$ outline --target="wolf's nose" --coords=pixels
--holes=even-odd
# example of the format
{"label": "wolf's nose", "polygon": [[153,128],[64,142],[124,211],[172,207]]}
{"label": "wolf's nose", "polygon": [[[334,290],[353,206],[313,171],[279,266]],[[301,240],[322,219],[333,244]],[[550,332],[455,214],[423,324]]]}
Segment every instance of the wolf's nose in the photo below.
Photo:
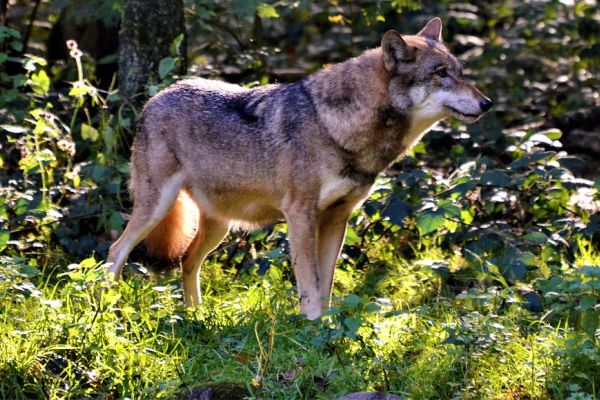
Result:
{"label": "wolf's nose", "polygon": [[492,107],[493,103],[489,98],[486,97],[481,100],[480,100],[479,104],[483,112],[486,112]]}

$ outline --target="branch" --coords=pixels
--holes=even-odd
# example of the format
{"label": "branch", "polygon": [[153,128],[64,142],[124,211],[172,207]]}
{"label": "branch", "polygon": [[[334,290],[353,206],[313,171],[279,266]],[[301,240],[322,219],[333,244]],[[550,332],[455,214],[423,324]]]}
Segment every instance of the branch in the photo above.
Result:
{"label": "branch", "polygon": [[23,40],[21,54],[22,55],[26,53],[30,36],[32,29],[37,13],[41,0],[35,0],[35,3],[32,11],[27,29],[24,35]]}

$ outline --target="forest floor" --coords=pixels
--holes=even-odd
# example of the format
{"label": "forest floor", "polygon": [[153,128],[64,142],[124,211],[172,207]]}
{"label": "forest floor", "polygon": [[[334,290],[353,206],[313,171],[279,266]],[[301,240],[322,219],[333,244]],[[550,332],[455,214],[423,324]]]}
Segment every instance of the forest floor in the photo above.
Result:
{"label": "forest floor", "polygon": [[[287,263],[274,264],[262,275],[254,268],[245,272],[226,268],[214,257],[203,270],[203,304],[194,310],[183,307],[178,273],[150,277],[132,263],[126,269],[125,279],[97,300],[97,294],[103,284],[102,265],[91,258],[69,266],[65,274],[4,261],[0,273],[0,397],[8,399],[53,398],[180,398],[201,387],[211,387],[216,399],[332,399],[356,391],[385,391],[412,399],[547,399],[596,399],[600,352],[585,330],[560,317],[561,309],[542,310],[540,299],[528,296],[525,288],[480,283],[461,257],[431,248],[423,249],[410,263],[394,253],[391,243],[377,243],[368,247],[369,263],[359,270],[342,261],[336,272],[334,307],[319,321],[306,321],[300,314]],[[574,264],[583,267],[600,263],[600,256],[583,243]],[[570,285],[598,284],[600,274],[593,270],[594,281],[583,282],[576,275],[562,277]],[[57,265],[56,270],[65,271],[65,265]]]}

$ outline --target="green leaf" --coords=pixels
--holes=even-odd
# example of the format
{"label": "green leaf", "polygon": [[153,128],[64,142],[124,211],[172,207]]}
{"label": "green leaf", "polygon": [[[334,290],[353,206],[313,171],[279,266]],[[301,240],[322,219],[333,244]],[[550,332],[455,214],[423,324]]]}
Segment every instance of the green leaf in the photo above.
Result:
{"label": "green leaf", "polygon": [[417,224],[419,231],[421,235],[426,235],[430,233],[434,232],[444,226],[445,220],[443,213],[444,212],[439,210],[437,211],[427,210],[417,216]]}
{"label": "green leaf", "polygon": [[10,46],[17,52],[22,52],[23,48],[23,44],[21,41],[17,40],[14,40],[10,42]]}
{"label": "green leaf", "polygon": [[515,261],[510,265],[508,270],[507,272],[508,278],[511,278],[517,280],[525,280],[526,278],[527,273],[527,269],[525,265],[519,261]]}
{"label": "green leaf", "polygon": [[525,301],[525,308],[530,311],[535,312],[541,312],[543,309],[543,304],[541,296],[537,293],[534,292],[524,293],[523,298]]}
{"label": "green leaf", "polygon": [[83,85],[81,86],[74,86],[69,92],[69,96],[78,97],[76,96],[81,96],[90,92],[91,91],[91,87],[87,85]]}
{"label": "green leaf", "polygon": [[426,154],[427,151],[425,143],[421,141],[419,141],[416,145],[411,148],[409,152],[411,154]]}
{"label": "green leaf", "polygon": [[122,231],[125,221],[122,216],[119,212],[113,212],[109,218],[108,222],[108,226],[110,230],[114,229],[118,231]]}
{"label": "green leaf", "polygon": [[406,201],[401,200],[394,196],[385,207],[382,213],[384,218],[388,218],[390,222],[396,225],[402,225],[405,218],[411,215],[413,211],[414,207]]}
{"label": "green leaf", "polygon": [[369,303],[365,305],[364,310],[367,313],[377,312],[381,310],[381,306],[378,304],[374,302],[369,302]]}
{"label": "green leaf", "polygon": [[95,267],[98,263],[93,256],[82,260],[79,264],[83,269]]}
{"label": "green leaf", "polygon": [[463,182],[459,183],[450,189],[448,192],[452,198],[456,199],[464,196],[468,193],[477,185],[477,181],[475,180],[470,180]]}
{"label": "green leaf", "polygon": [[184,35],[183,33],[179,35],[172,41],[170,48],[170,51],[173,56],[177,56],[181,54],[181,45],[184,39]]}
{"label": "green leaf", "polygon": [[449,344],[461,346],[465,346],[470,344],[471,342],[472,344],[472,339],[465,335],[457,335],[451,334],[448,338],[443,341],[442,344]]}
{"label": "green leaf", "polygon": [[148,95],[149,97],[153,97],[155,95],[160,91],[160,87],[157,85],[149,85],[147,89]]}
{"label": "green leaf", "polygon": [[532,252],[526,251],[519,254],[518,259],[525,266],[533,268],[538,266],[539,264],[539,260]]}
{"label": "green leaf", "polygon": [[528,165],[533,162],[537,162],[545,160],[556,155],[556,151],[539,151],[534,153],[528,154],[519,159],[516,160],[510,164],[509,169],[520,169]]}
{"label": "green leaf", "polygon": [[580,323],[582,330],[586,332],[589,336],[593,338],[597,329],[600,325],[600,312],[594,311],[585,311],[580,314]]}
{"label": "green leaf", "polygon": [[280,16],[277,12],[274,6],[262,3],[258,5],[257,10],[259,17],[264,18],[279,18]]}
{"label": "green leaf", "polygon": [[0,252],[4,250],[7,246],[8,242],[10,238],[10,232],[7,230],[3,230],[0,230]]}
{"label": "green leaf", "polygon": [[89,140],[93,142],[96,142],[100,136],[98,131],[93,127],[84,123],[81,126],[81,137],[85,140]]}
{"label": "green leaf", "polygon": [[363,322],[363,320],[359,318],[353,317],[346,317],[343,322],[343,323],[347,329],[347,334],[346,332],[347,337],[353,340],[357,338],[358,329],[360,328]]}
{"label": "green leaf", "polygon": [[120,126],[124,128],[128,128],[130,127],[132,123],[131,118],[127,117],[124,117],[120,112],[118,115],[118,122]]}
{"label": "green leaf", "polygon": [[129,174],[130,170],[130,166],[129,162],[123,162],[116,165],[117,169],[120,173],[126,174]]}
{"label": "green leaf", "polygon": [[530,242],[534,244],[538,244],[538,245],[547,243],[548,242],[548,238],[544,233],[540,232],[531,232],[523,236],[523,239]]}
{"label": "green leaf", "polygon": [[36,267],[29,265],[23,265],[19,267],[19,272],[27,277],[31,277],[36,276],[40,274],[40,272]]}
{"label": "green leaf", "polygon": [[591,216],[589,221],[587,225],[582,231],[582,233],[588,236],[591,236],[597,232],[600,231],[600,214],[596,214]]}
{"label": "green leaf", "polygon": [[483,173],[480,179],[481,184],[505,187],[510,185],[511,181],[509,177],[506,172],[499,170],[491,170]]}
{"label": "green leaf", "polygon": [[546,135],[549,139],[556,140],[560,139],[562,137],[563,133],[558,129],[550,129],[539,133]]}
{"label": "green leaf", "polygon": [[258,4],[258,0],[233,0],[233,7],[232,12],[243,17],[252,16],[256,11]]}
{"label": "green leaf", "polygon": [[41,70],[31,75],[32,87],[35,93],[40,94],[44,94],[49,91],[50,85],[50,79],[45,70]]}
{"label": "green leaf", "polygon": [[592,278],[600,278],[600,266],[594,266],[586,265],[577,270],[577,272],[587,277]]}
{"label": "green leaf", "polygon": [[25,172],[26,173],[31,173],[34,168],[38,168],[39,164],[37,159],[34,154],[29,154],[19,160],[19,168]]}
{"label": "green leaf", "polygon": [[2,93],[1,98],[4,102],[8,103],[13,101],[14,100],[19,96],[19,92],[15,89],[14,88],[5,91]]}
{"label": "green leaf", "polygon": [[28,200],[24,198],[20,198],[13,207],[13,211],[15,215],[20,216],[24,214],[29,210],[30,206],[30,204]]}
{"label": "green leaf", "polygon": [[361,301],[361,297],[355,294],[351,293],[345,297],[345,298],[343,302],[344,306],[348,308],[355,308],[359,305]]}
{"label": "green leaf", "polygon": [[116,135],[113,129],[109,126],[108,126],[103,130],[102,134],[104,142],[107,148],[112,149],[116,144]]}
{"label": "green leaf", "polygon": [[597,296],[593,296],[585,295],[581,297],[578,307],[580,311],[585,311],[594,309],[594,308],[598,302],[598,300]]}
{"label": "green leaf", "polygon": [[176,65],[176,61],[175,58],[171,57],[168,57],[164,58],[160,61],[158,70],[160,78],[163,79],[170,73],[172,72]]}
{"label": "green leaf", "polygon": [[18,88],[23,86],[27,83],[27,79],[26,75],[20,74],[13,76],[13,88]]}
{"label": "green leaf", "polygon": [[323,313],[322,312],[322,316],[334,316],[340,314],[342,311],[340,307],[336,306],[331,306],[330,308]]}
{"label": "green leaf", "polygon": [[346,229],[346,234],[344,244],[347,245],[354,245],[360,242],[362,240],[361,239],[352,227],[348,225]]}
{"label": "green leaf", "polygon": [[438,203],[438,210],[442,212],[443,212],[444,216],[457,220],[461,220],[461,212],[460,208],[453,204],[452,201],[448,200],[443,200]]}
{"label": "green leaf", "polygon": [[4,41],[7,38],[11,38],[9,37],[15,38],[19,38],[21,37],[20,32],[14,29],[3,26],[1,27],[0,28],[0,41]]}
{"label": "green leaf", "polygon": [[25,70],[32,72],[36,70],[37,69],[37,65],[43,66],[47,65],[47,61],[41,57],[35,56],[29,56],[29,58],[27,61],[24,66]]}

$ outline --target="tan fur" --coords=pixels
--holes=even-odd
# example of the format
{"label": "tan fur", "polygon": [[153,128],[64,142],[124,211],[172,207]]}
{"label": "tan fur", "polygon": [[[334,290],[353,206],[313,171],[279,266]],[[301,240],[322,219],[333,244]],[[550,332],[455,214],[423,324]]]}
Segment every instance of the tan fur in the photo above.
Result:
{"label": "tan fur", "polygon": [[181,191],[172,207],[167,214],[147,236],[144,240],[148,256],[152,259],[167,261],[175,261],[181,259],[186,253],[195,235],[198,226],[199,212],[198,208],[192,198],[188,195],[186,191]]}
{"label": "tan fur", "polygon": [[[118,280],[123,265],[133,247],[146,238],[153,254],[175,258],[182,254],[184,300],[189,306],[200,303],[199,273],[203,260],[221,241],[232,226],[250,227],[273,223],[283,218],[287,221],[291,261],[296,279],[301,310],[310,319],[317,318],[329,304],[335,265],[344,240],[347,219],[354,208],[365,200],[378,174],[414,144],[437,121],[451,116],[465,122],[474,122],[491,106],[491,102],[472,85],[463,80],[460,65],[441,42],[441,20],[433,19],[417,36],[403,36],[393,30],[385,34],[380,48],[369,50],[357,57],[321,70],[301,81],[290,85],[270,85],[250,90],[234,85],[202,79],[181,81],[160,92],[148,102],[142,115],[132,152],[131,188],[134,204],[131,218],[122,236],[111,246],[107,264],[108,276]],[[195,209],[198,213],[188,214],[187,209]],[[191,241],[193,226],[197,228]]]}

